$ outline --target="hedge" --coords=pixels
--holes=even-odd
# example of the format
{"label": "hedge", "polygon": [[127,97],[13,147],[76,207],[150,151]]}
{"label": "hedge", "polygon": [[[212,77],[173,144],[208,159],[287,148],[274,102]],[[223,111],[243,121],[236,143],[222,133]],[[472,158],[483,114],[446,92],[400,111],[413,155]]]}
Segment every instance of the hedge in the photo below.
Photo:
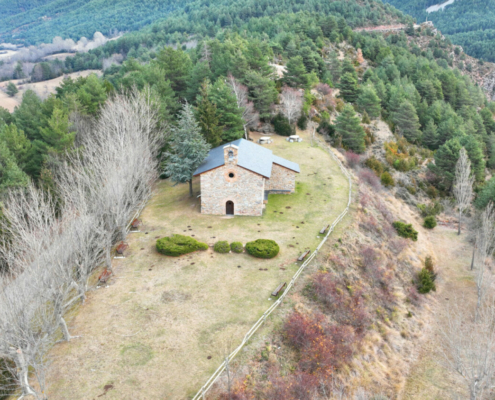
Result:
{"label": "hedge", "polygon": [[214,246],[214,251],[219,253],[224,254],[229,253],[230,249],[229,243],[226,241],[218,241]]}
{"label": "hedge", "polygon": [[230,244],[230,248],[232,252],[237,253],[242,253],[244,249],[243,244],[240,242],[233,242]]}
{"label": "hedge", "polygon": [[252,242],[248,242],[246,245],[246,249],[247,253],[255,257],[260,258],[269,259],[274,257],[278,254],[280,249],[278,245],[275,241],[266,239],[259,239]]}
{"label": "hedge", "polygon": [[294,134],[294,130],[289,123],[288,119],[284,116],[281,114],[277,114],[272,120],[272,122],[274,127],[274,131],[278,134],[282,136],[290,136]]}
{"label": "hedge", "polygon": [[412,239],[413,241],[417,241],[418,233],[412,226],[411,224],[406,224],[402,222],[398,221],[397,221],[393,223],[393,225],[397,232],[399,236]]}
{"label": "hedge", "polygon": [[207,250],[209,246],[205,243],[202,243],[191,237],[176,234],[169,237],[162,238],[157,240],[156,244],[156,248],[159,253],[164,254],[170,256],[177,257],[189,253],[200,250]]}

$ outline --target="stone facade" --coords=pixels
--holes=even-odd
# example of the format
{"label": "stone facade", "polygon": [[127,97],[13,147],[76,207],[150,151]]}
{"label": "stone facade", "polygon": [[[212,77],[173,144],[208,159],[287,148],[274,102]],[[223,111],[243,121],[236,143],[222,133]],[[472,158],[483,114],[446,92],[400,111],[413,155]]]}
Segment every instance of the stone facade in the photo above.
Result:
{"label": "stone facade", "polygon": [[265,178],[257,174],[236,165],[231,164],[219,167],[201,174],[201,214],[226,215],[226,203],[231,200],[234,204],[234,215],[244,215],[261,216],[264,208],[263,199],[265,187]]}
{"label": "stone facade", "polygon": [[[265,207],[266,195],[270,192],[291,193],[295,192],[295,175],[299,168],[297,164],[291,163],[279,157],[272,161],[270,162],[271,153],[252,153],[251,164],[246,161],[246,155],[238,165],[239,157],[239,147],[231,143],[221,148],[214,148],[211,160],[205,162],[207,168],[199,169],[201,188],[201,214],[224,215],[228,214],[252,216],[261,216]],[[237,143],[253,152],[252,144],[242,141]],[[287,162],[289,166],[285,167],[276,163],[276,159],[283,163]],[[296,171],[289,169],[293,167]]]}
{"label": "stone facade", "polygon": [[265,183],[265,190],[276,191],[280,191],[286,193],[295,193],[295,180],[296,172],[284,167],[274,163],[272,168],[271,175],[270,179],[267,179]]}

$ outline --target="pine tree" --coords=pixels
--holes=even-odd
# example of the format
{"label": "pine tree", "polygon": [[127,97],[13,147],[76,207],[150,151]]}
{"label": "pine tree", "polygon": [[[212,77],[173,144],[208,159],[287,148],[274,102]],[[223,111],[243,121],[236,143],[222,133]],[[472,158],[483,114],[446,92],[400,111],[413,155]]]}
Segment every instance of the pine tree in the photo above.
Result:
{"label": "pine tree", "polygon": [[346,102],[350,102],[352,103],[356,101],[358,94],[358,90],[357,79],[353,75],[349,73],[345,73],[341,78],[339,86],[340,90],[340,97],[344,99]]}
{"label": "pine tree", "polygon": [[260,73],[256,71],[248,71],[245,76],[244,82],[249,90],[249,98],[253,101],[255,108],[259,113],[261,119],[269,119],[271,116],[271,106],[277,101],[278,93],[276,89],[274,80],[264,76]]}
{"label": "pine tree", "polygon": [[201,132],[207,143],[209,143],[212,147],[216,147],[220,144],[222,140],[221,138],[222,128],[219,124],[219,119],[216,105],[211,101],[209,93],[210,91],[210,84],[208,80],[205,80],[201,86],[197,102],[198,105],[196,111],[197,118]]}
{"label": "pine tree", "polygon": [[336,85],[339,81],[342,73],[341,69],[341,63],[339,59],[338,58],[338,54],[334,51],[330,53],[329,58],[329,68],[332,78],[332,82]]}
{"label": "pine tree", "polygon": [[441,146],[439,148],[435,153],[435,164],[429,164],[428,167],[434,171],[438,176],[442,178],[442,184],[445,190],[450,190],[455,176],[455,168],[459,157],[459,153],[462,146],[460,144],[458,139],[454,138],[449,140]]}
{"label": "pine tree", "polygon": [[189,77],[187,81],[187,88],[186,92],[188,101],[194,102],[200,92],[202,83],[207,79],[210,79],[212,74],[209,66],[207,62],[197,62],[191,70]]}
{"label": "pine tree", "polygon": [[430,149],[435,150],[438,146],[438,138],[437,127],[434,123],[433,120],[429,120],[423,132],[422,141],[423,145],[429,148]]}
{"label": "pine tree", "polygon": [[221,135],[223,142],[228,142],[236,140],[243,137],[244,133],[244,123],[242,117],[243,110],[238,107],[237,100],[230,87],[225,82],[223,78],[219,78],[211,88],[209,95],[212,102],[216,105],[219,118],[219,125],[223,127],[223,131]]}
{"label": "pine tree", "polygon": [[4,126],[0,133],[0,141],[4,141],[9,150],[14,156],[19,167],[23,170],[25,169],[32,146],[32,144],[27,138],[23,131],[18,129],[15,124],[11,124]]}
{"label": "pine tree", "polygon": [[303,62],[303,58],[300,56],[296,56],[289,59],[286,69],[284,73],[283,81],[289,86],[294,87],[305,87],[307,84],[307,80],[306,76],[307,72],[306,68]]}
{"label": "pine tree", "polygon": [[421,135],[419,120],[414,107],[409,101],[404,101],[399,108],[397,112],[393,115],[394,122],[397,126],[405,138],[410,142],[416,142],[420,139]]}
{"label": "pine tree", "polygon": [[347,58],[345,58],[342,65],[342,75],[349,73],[357,80],[357,73],[351,61]]}
{"label": "pine tree", "polygon": [[7,85],[6,89],[6,93],[9,95],[7,96],[14,97],[19,91],[16,86],[13,82],[9,82]]}
{"label": "pine tree", "polygon": [[15,158],[8,148],[4,141],[0,140],[0,194],[5,191],[12,188],[26,186],[28,183],[28,178],[26,174],[22,171],[16,163]]}
{"label": "pine tree", "polygon": [[372,118],[378,118],[380,115],[381,108],[380,104],[380,100],[373,86],[371,85],[367,85],[362,88],[357,100],[357,105],[363,110]]}
{"label": "pine tree", "polygon": [[192,184],[192,175],[197,168],[205,159],[208,155],[210,146],[203,137],[199,126],[194,116],[192,106],[186,103],[179,114],[177,125],[171,128],[171,139],[170,143],[172,151],[167,153],[168,159],[165,171],[170,177],[172,181],[179,183],[184,183],[189,182],[190,197],[193,197]]}
{"label": "pine tree", "polygon": [[365,133],[360,123],[360,121],[351,105],[345,105],[343,110],[337,118],[335,128],[336,133],[342,137],[342,142],[345,147],[357,153],[363,153],[365,150]]}
{"label": "pine tree", "polygon": [[485,178],[485,162],[483,152],[480,144],[474,136],[466,135],[460,138],[460,143],[466,150],[472,165],[472,171],[475,178],[477,182],[483,182]]}
{"label": "pine tree", "polygon": [[52,115],[48,121],[46,128],[41,128],[41,135],[43,140],[47,146],[47,151],[53,151],[57,153],[61,153],[65,151],[73,145],[75,137],[75,132],[70,132],[70,128],[71,124],[69,122],[68,113],[62,109],[56,107],[53,111]]}
{"label": "pine tree", "polygon": [[171,82],[171,86],[179,98],[183,98],[188,94],[186,93],[187,87],[187,82],[192,64],[189,55],[180,48],[176,50],[170,47],[164,47],[158,54],[155,62],[161,67],[165,74],[165,77]]}

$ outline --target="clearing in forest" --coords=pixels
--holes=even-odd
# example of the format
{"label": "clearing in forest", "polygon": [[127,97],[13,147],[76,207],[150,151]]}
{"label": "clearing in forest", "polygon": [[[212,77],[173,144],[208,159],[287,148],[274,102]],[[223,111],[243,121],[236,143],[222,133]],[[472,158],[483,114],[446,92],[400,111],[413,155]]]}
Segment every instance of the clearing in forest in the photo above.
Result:
{"label": "clearing in forest", "polygon": [[[176,185],[167,180],[159,182],[154,195],[141,215],[143,222],[140,233],[130,233],[127,240],[130,246],[126,259],[114,259],[114,275],[108,287],[89,292],[87,302],[75,311],[70,326],[71,332],[82,337],[56,346],[52,352],[54,361],[48,377],[50,399],[93,399],[106,392],[105,399],[186,399],[193,395],[216,369],[228,352],[237,346],[251,326],[273,302],[269,294],[282,282],[289,282],[300,263],[294,262],[305,249],[314,250],[320,240],[318,231],[331,222],[344,210],[348,197],[348,182],[326,149],[311,146],[309,132],[298,132],[304,141],[300,143],[289,143],[282,137],[274,136],[274,142],[267,147],[275,154],[298,163],[302,172],[296,177],[297,189],[294,195],[271,195],[263,216],[230,218],[200,214],[198,198],[188,198],[188,184]],[[159,255],[155,249],[156,238],[175,234],[191,235],[211,245],[220,240],[247,242],[260,238],[276,240],[281,248],[280,254],[272,260],[260,260],[245,254],[217,254],[211,249],[176,258]],[[194,180],[195,196],[199,191],[199,180]],[[254,141],[260,136],[253,134]]]}

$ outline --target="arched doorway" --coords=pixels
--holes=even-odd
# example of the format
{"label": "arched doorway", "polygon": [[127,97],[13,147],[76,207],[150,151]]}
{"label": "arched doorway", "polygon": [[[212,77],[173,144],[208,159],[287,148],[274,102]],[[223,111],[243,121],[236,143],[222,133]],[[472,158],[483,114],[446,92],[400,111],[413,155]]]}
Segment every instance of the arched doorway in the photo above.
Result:
{"label": "arched doorway", "polygon": [[229,215],[234,215],[234,205],[233,201],[227,201],[226,204],[226,214]]}

